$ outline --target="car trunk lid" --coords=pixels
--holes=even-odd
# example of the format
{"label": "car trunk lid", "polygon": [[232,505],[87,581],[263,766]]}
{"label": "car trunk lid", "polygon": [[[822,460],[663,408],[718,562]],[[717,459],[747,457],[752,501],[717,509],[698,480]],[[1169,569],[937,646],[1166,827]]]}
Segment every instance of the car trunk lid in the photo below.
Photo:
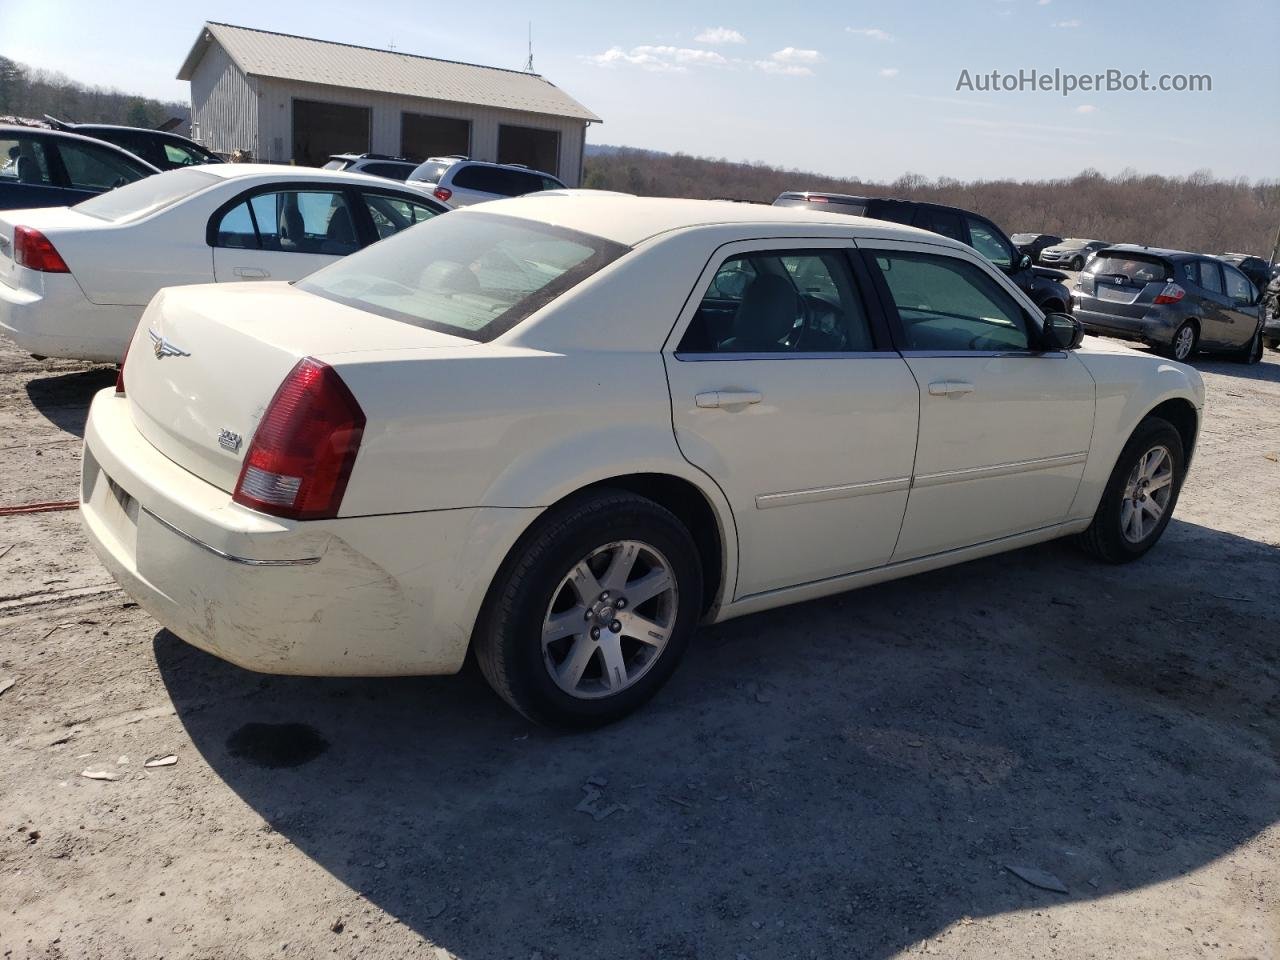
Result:
{"label": "car trunk lid", "polygon": [[147,309],[132,340],[125,369],[125,388],[136,427],[153,446],[171,460],[222,490],[233,491],[254,432],[279,385],[302,357],[340,354],[355,351],[472,346],[472,341],[387,319],[297,290],[287,283],[244,283],[162,289]]}
{"label": "car trunk lid", "polygon": [[11,288],[23,287],[24,272],[15,261],[14,234],[17,226],[26,226],[37,230],[47,238],[59,252],[74,276],[76,266],[64,248],[69,248],[66,239],[71,232],[93,228],[100,222],[66,207],[50,207],[3,211],[0,215],[0,282]]}
{"label": "car trunk lid", "polygon": [[1174,277],[1173,265],[1166,260],[1153,255],[1110,252],[1103,250],[1079,277],[1077,291],[1081,300],[1091,311],[1119,316],[1139,318],[1145,315],[1154,304],[1155,300]]}

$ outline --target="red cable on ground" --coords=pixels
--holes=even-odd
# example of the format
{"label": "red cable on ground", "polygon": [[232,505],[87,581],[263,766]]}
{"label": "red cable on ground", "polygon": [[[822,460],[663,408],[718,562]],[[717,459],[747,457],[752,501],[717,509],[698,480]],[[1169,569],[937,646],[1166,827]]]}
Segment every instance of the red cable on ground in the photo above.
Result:
{"label": "red cable on ground", "polygon": [[0,507],[0,516],[6,516],[35,513],[76,510],[80,505],[78,501],[59,501]]}

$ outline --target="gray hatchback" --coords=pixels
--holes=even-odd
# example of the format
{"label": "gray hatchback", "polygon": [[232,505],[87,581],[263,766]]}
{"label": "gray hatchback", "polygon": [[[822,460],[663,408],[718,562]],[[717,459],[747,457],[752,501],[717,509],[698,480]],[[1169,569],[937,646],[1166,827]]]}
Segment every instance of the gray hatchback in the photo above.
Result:
{"label": "gray hatchback", "polygon": [[1262,354],[1262,298],[1257,288],[1240,270],[1215,258],[1188,252],[1125,244],[1102,248],[1079,277],[1072,291],[1076,315],[1087,331],[1142,341],[1182,362],[1190,359],[1197,351],[1229,353],[1245,363],[1257,363]]}

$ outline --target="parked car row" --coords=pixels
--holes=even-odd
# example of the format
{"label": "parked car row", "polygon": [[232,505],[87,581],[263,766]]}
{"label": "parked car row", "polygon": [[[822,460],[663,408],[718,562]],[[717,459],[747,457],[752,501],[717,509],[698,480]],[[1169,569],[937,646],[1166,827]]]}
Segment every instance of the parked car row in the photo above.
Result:
{"label": "parked car row", "polygon": [[450,209],[427,193],[367,175],[274,165],[218,164],[176,170],[143,179],[71,206],[0,212],[0,330],[32,354],[119,363],[144,309],[161,288],[187,284],[251,280],[296,280],[339,258]]}

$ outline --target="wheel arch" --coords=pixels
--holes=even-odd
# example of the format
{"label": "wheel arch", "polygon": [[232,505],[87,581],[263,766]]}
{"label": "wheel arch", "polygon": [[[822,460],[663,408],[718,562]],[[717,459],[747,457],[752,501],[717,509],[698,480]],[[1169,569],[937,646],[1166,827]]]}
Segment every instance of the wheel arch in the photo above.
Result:
{"label": "wheel arch", "polygon": [[1142,419],[1157,417],[1170,423],[1178,432],[1183,445],[1184,463],[1189,466],[1198,436],[1199,424],[1199,415],[1194,405],[1187,399],[1180,397],[1174,397],[1161,402],[1146,413]]}

